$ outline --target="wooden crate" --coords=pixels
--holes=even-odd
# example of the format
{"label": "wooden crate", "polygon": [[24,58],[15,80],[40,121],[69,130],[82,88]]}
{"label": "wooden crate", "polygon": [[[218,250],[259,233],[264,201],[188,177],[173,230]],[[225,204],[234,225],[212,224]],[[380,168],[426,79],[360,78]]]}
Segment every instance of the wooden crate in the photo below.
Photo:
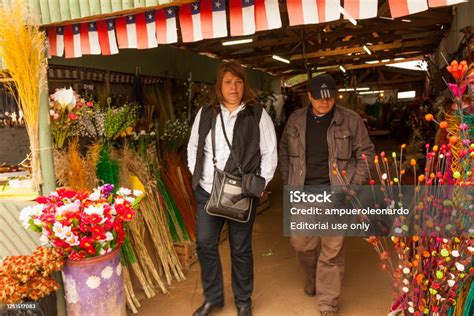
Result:
{"label": "wooden crate", "polygon": [[187,241],[183,242],[176,242],[174,243],[174,247],[179,259],[184,272],[187,272],[190,268],[198,259],[196,251],[196,243],[193,241]]}
{"label": "wooden crate", "polygon": [[[184,242],[174,242],[174,247],[179,259],[184,272],[186,273],[194,263],[198,261],[196,249],[196,243],[193,241],[186,241]],[[227,225],[224,225],[221,234],[219,241],[221,243],[228,238]]]}

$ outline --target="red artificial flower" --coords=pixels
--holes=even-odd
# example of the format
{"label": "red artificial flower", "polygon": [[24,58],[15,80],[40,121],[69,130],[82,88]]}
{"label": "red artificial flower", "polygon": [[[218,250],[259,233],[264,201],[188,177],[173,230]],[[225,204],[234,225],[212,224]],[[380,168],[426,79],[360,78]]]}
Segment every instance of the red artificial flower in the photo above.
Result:
{"label": "red artificial flower", "polygon": [[93,107],[94,103],[93,105],[93,102],[89,101],[87,103],[86,101],[86,106],[89,107]]}
{"label": "red artificial flower", "polygon": [[44,196],[39,196],[41,197],[38,197],[34,200],[38,203],[41,204],[45,204],[49,203],[49,198]]}
{"label": "red artificial flower", "polygon": [[92,239],[96,241],[106,239],[105,233],[103,228],[100,226],[92,226],[90,230],[92,233]]}
{"label": "red artificial flower", "polygon": [[60,198],[66,198],[71,199],[75,197],[76,197],[77,193],[73,190],[68,188],[60,188],[56,191]]}
{"label": "red artificial flower", "polygon": [[135,213],[133,209],[129,208],[126,208],[123,213],[119,215],[124,220],[122,221],[128,222],[132,221],[134,217]]}
{"label": "red artificial flower", "polygon": [[95,214],[91,214],[87,216],[88,218],[88,222],[92,224],[96,224],[96,225],[100,223],[102,220],[101,216],[98,216],[100,215],[93,213]]}
{"label": "red artificial flower", "polygon": [[112,221],[110,220],[106,220],[103,225],[105,231],[111,231],[109,230],[113,229],[114,225]]}
{"label": "red artificial flower", "polygon": [[88,237],[85,237],[80,240],[80,247],[84,249],[87,249],[93,247],[93,242],[92,238]]}
{"label": "red artificial flower", "polygon": [[50,213],[44,213],[39,216],[39,219],[44,222],[53,224],[54,223],[56,219],[54,214]]}
{"label": "red artificial flower", "polygon": [[80,260],[84,258],[85,258],[85,253],[82,251],[78,252],[77,253],[74,249],[69,256],[68,258],[71,260]]}
{"label": "red artificial flower", "polygon": [[90,247],[90,248],[85,249],[85,251],[88,255],[93,256],[95,253],[96,255],[96,249],[94,247]]}

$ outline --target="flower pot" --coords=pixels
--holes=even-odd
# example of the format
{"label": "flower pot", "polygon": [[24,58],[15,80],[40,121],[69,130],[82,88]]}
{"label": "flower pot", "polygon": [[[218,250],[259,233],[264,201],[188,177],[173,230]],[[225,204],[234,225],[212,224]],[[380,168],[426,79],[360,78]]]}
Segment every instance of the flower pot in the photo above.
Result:
{"label": "flower pot", "polygon": [[126,309],[123,277],[122,268],[120,261],[120,249],[116,249],[110,253],[102,256],[84,259],[75,261],[71,260],[65,261],[64,267],[62,272],[65,292],[68,316],[76,316],[80,315],[89,316],[109,315],[120,316],[126,316]]}

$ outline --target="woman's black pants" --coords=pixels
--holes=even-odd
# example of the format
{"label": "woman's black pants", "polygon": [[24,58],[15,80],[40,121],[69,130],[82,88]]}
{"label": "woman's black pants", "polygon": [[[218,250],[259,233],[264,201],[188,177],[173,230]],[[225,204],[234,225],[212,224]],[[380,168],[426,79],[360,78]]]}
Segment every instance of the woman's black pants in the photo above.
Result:
{"label": "woman's black pants", "polygon": [[224,302],[224,291],[222,273],[222,269],[218,249],[219,239],[223,225],[227,220],[231,254],[232,272],[232,285],[235,301],[236,308],[251,306],[251,297],[253,290],[254,277],[253,272],[252,235],[252,229],[256,214],[256,208],[258,203],[258,199],[254,200],[250,221],[246,223],[242,223],[207,214],[204,208],[210,196],[211,195],[199,186],[195,192],[197,203],[197,252],[201,268],[201,280],[206,301],[213,304],[217,303]]}

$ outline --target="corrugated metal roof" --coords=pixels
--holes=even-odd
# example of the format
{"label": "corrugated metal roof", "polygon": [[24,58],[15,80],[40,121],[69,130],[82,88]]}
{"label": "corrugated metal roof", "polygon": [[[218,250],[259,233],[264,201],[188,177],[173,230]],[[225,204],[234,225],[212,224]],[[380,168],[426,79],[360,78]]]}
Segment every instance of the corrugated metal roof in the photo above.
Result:
{"label": "corrugated metal roof", "polygon": [[0,259],[6,256],[17,255],[28,255],[32,253],[36,247],[40,245],[39,238],[39,234],[33,232],[25,229],[20,221],[19,216],[22,208],[36,204],[35,202],[27,201],[16,201],[0,200]]}
{"label": "corrugated metal roof", "polygon": [[[156,8],[161,6],[178,5],[191,2],[195,2],[197,0],[26,0],[31,7],[34,13],[41,17],[40,24],[45,25],[59,23],[74,20],[90,19],[129,13],[142,10],[146,8]],[[16,0],[0,0],[0,5],[7,4],[7,5]]]}

